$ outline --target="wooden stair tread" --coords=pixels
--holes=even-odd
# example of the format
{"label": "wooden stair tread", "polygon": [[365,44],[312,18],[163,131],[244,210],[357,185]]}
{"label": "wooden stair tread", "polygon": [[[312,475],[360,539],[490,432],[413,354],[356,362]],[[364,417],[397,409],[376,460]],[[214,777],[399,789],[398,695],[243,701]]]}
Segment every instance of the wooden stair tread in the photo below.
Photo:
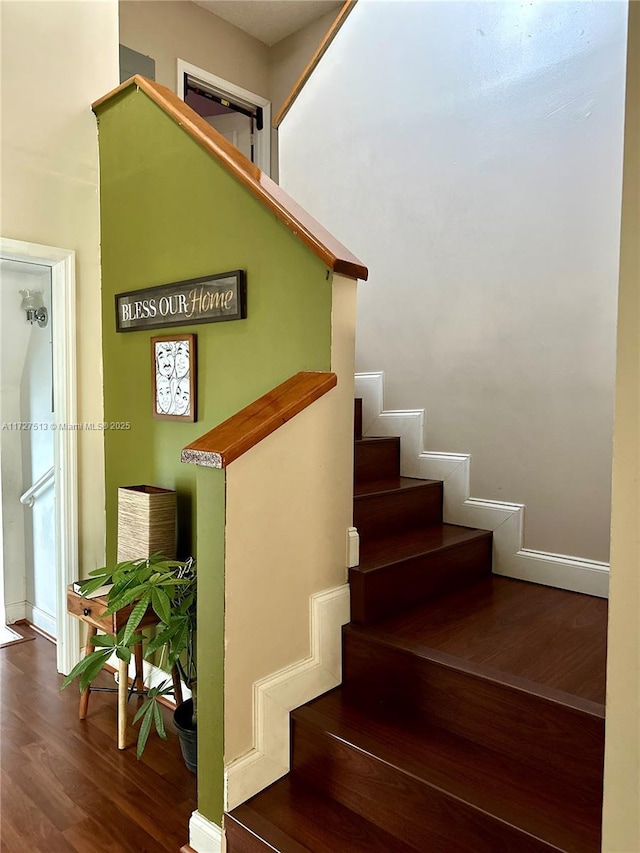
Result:
{"label": "wooden stair tread", "polygon": [[352,622],[343,629],[343,685],[291,712],[292,772],[232,812],[226,823],[229,853],[512,853],[600,853],[607,609],[605,600],[492,575],[493,532],[442,523],[443,483],[400,476],[400,437],[361,437],[362,404],[355,403],[354,524],[360,532],[360,565],[349,570]]}
{"label": "wooden stair tread", "polygon": [[354,486],[354,498],[365,497],[409,490],[434,487],[440,486],[441,481],[401,477],[390,479],[385,479],[369,482]]}
{"label": "wooden stair tread", "polygon": [[399,448],[400,444],[400,438],[396,436],[364,436],[360,438],[354,439],[354,448],[356,453],[360,448],[379,447]]}
{"label": "wooden stair tread", "polygon": [[390,534],[370,542],[363,540],[360,547],[360,565],[355,569],[364,573],[424,554],[447,550],[463,543],[481,539],[491,538],[492,532],[447,524],[434,524],[418,530],[404,531],[398,534]]}
{"label": "wooden stair tread", "polygon": [[438,728],[392,713],[364,713],[345,700],[342,689],[338,688],[293,712],[295,723],[321,730],[326,736],[350,743],[358,750],[375,756],[385,765],[395,768],[410,780],[441,791],[496,819],[525,832],[560,850],[598,852],[601,810],[598,794],[569,788],[548,775]]}
{"label": "wooden stair tread", "polygon": [[415,848],[408,846],[336,801],[327,797],[293,773],[278,781],[232,812],[230,817],[283,853],[297,853],[302,850],[316,853],[415,853]]}
{"label": "wooden stair tread", "polygon": [[569,694],[600,705],[604,714],[606,658],[607,603],[604,599],[498,576],[490,575],[464,588],[428,602],[414,611],[386,621],[367,631],[390,642],[399,642],[418,650],[431,649]]}

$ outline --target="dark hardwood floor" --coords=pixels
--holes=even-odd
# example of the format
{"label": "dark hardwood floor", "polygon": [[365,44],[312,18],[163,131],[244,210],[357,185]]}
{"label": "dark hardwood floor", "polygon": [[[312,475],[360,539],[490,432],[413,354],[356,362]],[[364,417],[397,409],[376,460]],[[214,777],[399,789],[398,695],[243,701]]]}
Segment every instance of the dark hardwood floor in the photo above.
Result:
{"label": "dark hardwood floor", "polygon": [[[168,736],[166,743],[152,734],[142,759],[136,760],[135,749],[136,730],[130,729],[127,736],[131,746],[120,752],[116,747],[116,694],[92,693],[87,720],[78,720],[78,689],[73,685],[63,692],[58,689],[62,678],[56,673],[54,644],[36,634],[34,642],[16,644],[0,650],[0,692],[1,712],[0,735],[0,848],[3,853],[140,853],[177,852],[187,839],[189,815],[196,807],[196,778],[183,765],[169,710],[164,713]],[[105,671],[94,684],[113,687],[113,678]],[[133,718],[137,701],[130,700],[129,721]],[[22,633],[35,634],[29,627],[20,626]]]}

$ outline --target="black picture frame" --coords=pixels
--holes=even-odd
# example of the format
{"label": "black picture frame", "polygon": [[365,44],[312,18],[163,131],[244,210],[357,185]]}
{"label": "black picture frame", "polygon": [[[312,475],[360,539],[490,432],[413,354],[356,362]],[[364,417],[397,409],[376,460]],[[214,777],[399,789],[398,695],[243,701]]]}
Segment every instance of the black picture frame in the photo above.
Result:
{"label": "black picture frame", "polygon": [[178,282],[124,292],[115,295],[116,332],[129,332],[245,319],[247,315],[247,297],[246,278],[244,270],[234,270],[228,272],[205,276]]}

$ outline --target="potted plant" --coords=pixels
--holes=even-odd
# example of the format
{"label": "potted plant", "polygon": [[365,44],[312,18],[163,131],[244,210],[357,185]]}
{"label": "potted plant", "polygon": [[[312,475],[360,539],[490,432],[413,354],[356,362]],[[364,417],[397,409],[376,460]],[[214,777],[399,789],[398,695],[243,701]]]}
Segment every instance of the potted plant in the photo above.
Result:
{"label": "potted plant", "polygon": [[[109,615],[125,607],[133,605],[126,623],[117,636],[97,635],[90,640],[96,649],[81,660],[63,681],[62,690],[78,677],[80,692],[87,688],[114,652],[121,661],[130,662],[133,647],[139,639],[137,629],[148,608],[152,608],[158,620],[154,635],[146,644],[144,659],[156,658],[157,666],[170,670],[175,666],[182,680],[191,692],[192,698],[177,707],[174,716],[185,764],[195,773],[196,767],[197,685],[196,650],[196,602],[197,578],[193,558],[186,561],[168,560],[160,554],[148,558],[118,563],[113,567],[96,568],[80,586],[80,594],[89,596],[103,586],[110,587],[104,595],[108,605],[105,615]],[[138,759],[142,755],[151,729],[155,728],[161,738],[166,736],[158,700],[173,693],[172,681],[168,678],[158,686],[149,688],[134,718],[134,724],[140,722],[137,749]]]}

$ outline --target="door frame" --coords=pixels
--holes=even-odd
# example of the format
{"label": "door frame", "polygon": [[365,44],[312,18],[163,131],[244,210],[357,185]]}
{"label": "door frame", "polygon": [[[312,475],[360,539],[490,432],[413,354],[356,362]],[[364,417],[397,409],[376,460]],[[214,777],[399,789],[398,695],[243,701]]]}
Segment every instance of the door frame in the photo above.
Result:
{"label": "door frame", "polygon": [[[77,426],[76,311],[75,251],[0,237],[0,255],[3,259],[41,264],[51,270],[52,300],[53,380],[55,423]],[[67,613],[66,587],[79,577],[78,556],[78,515],[77,430],[72,429],[57,429],[54,436],[55,570],[57,638],[57,670],[67,675],[79,658],[80,648],[79,621]]]}
{"label": "door frame", "polygon": [[271,102],[261,96],[257,95],[192,64],[177,58],[177,95],[181,100],[185,100],[184,76],[186,74],[212,86],[222,94],[228,95],[231,102],[236,98],[263,109],[263,130],[255,130],[255,164],[269,177],[271,173]]}

